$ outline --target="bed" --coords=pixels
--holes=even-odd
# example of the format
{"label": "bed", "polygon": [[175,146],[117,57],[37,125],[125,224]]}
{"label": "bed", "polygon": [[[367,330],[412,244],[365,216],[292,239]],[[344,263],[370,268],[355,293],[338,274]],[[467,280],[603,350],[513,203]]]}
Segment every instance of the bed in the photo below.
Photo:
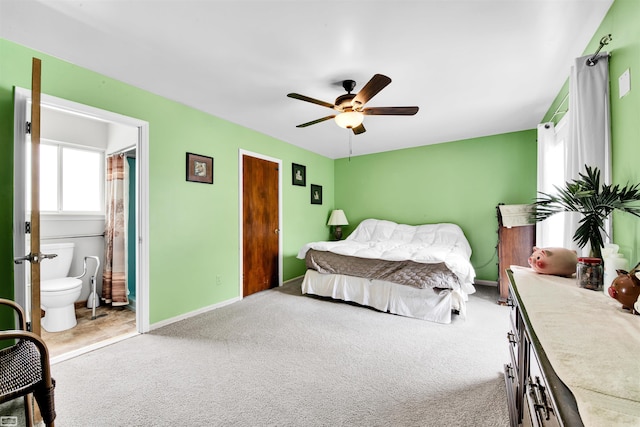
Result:
{"label": "bed", "polygon": [[360,223],[349,237],[341,241],[325,241],[308,243],[301,248],[297,257],[305,260],[307,269],[302,284],[302,293],[352,302],[394,314],[442,323],[451,323],[453,312],[466,318],[466,304],[469,295],[475,292],[473,284],[475,272],[470,262],[471,248],[461,228],[455,224],[447,223],[416,225],[398,224],[388,220],[366,219]]}

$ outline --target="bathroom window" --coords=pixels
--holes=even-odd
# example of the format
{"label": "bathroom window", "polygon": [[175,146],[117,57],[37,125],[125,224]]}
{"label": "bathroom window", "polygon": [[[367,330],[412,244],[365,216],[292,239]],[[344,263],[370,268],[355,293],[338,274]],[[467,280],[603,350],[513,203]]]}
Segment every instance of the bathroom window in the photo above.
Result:
{"label": "bathroom window", "polygon": [[104,214],[104,155],[103,151],[65,144],[56,142],[42,141],[40,145],[40,212],[45,213],[74,214]]}

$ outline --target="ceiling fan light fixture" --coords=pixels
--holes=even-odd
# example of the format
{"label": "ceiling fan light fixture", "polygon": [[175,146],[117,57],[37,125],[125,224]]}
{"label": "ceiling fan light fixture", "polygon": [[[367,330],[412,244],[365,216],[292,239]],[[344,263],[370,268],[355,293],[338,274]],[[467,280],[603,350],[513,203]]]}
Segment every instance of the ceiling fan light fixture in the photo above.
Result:
{"label": "ceiling fan light fixture", "polygon": [[364,117],[363,113],[356,111],[348,111],[339,114],[334,118],[335,122],[342,128],[351,129],[356,127],[360,125],[363,121]]}
{"label": "ceiling fan light fixture", "polygon": [[296,93],[288,93],[288,97],[322,106],[333,110],[334,114],[330,115],[308,122],[295,126],[298,128],[302,128],[329,120],[333,118],[338,126],[348,129],[352,129],[354,135],[363,134],[366,130],[363,124],[364,115],[403,116],[408,116],[415,115],[419,109],[417,106],[407,107],[382,107],[364,108],[364,105],[379,92],[391,83],[391,79],[385,75],[379,74],[375,74],[364,86],[357,94],[351,93],[355,87],[355,81],[351,80],[347,80],[343,81],[343,88],[348,92],[337,97],[334,104]]}

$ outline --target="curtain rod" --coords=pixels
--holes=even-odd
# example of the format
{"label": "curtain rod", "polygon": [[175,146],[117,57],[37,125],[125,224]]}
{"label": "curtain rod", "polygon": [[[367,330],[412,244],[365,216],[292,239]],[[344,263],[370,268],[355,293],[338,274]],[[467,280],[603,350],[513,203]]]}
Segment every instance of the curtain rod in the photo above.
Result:
{"label": "curtain rod", "polygon": [[41,237],[40,240],[51,240],[60,239],[81,238],[101,237],[105,237],[104,233],[99,233],[101,234],[97,234],[75,235],[69,235],[53,236],[49,236]]}
{"label": "curtain rod", "polygon": [[111,153],[108,153],[107,156],[109,156],[121,154],[126,154],[131,151],[134,151],[138,148],[136,147],[138,146],[134,145],[132,146],[115,151]]}
{"label": "curtain rod", "polygon": [[556,109],[554,113],[551,117],[550,120],[553,120],[555,116],[556,116],[559,114],[565,113],[569,110],[561,111],[560,110],[560,109],[564,104],[568,98],[569,94],[569,92],[567,92],[567,93],[562,100]]}
{"label": "curtain rod", "polygon": [[[595,66],[598,60],[598,55],[603,47],[607,45],[612,39],[611,33],[601,38],[599,46],[596,51],[592,56],[587,59],[586,64],[589,66]],[[552,121],[557,115],[565,113],[569,110],[560,111],[560,109],[564,104],[567,100],[569,95],[568,91],[562,100],[549,120]]]}
{"label": "curtain rod", "polygon": [[594,54],[594,55],[587,59],[586,64],[589,66],[594,66],[598,62],[598,58],[597,57],[599,53],[604,46],[608,45],[609,42],[613,40],[611,34],[609,34],[601,38],[599,47],[598,48]]}

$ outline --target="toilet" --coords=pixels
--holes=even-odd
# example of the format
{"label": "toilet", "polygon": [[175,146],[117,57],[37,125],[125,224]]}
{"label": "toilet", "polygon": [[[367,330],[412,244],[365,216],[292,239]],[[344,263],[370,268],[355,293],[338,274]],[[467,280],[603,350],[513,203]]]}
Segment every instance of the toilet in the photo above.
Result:
{"label": "toilet", "polygon": [[43,259],[40,264],[41,286],[41,308],[46,312],[41,321],[41,325],[47,332],[58,332],[73,328],[77,323],[74,304],[81,294],[82,282],[79,278],[67,277],[72,262],[75,243],[41,244],[41,254],[57,254],[57,257],[50,259]]}

